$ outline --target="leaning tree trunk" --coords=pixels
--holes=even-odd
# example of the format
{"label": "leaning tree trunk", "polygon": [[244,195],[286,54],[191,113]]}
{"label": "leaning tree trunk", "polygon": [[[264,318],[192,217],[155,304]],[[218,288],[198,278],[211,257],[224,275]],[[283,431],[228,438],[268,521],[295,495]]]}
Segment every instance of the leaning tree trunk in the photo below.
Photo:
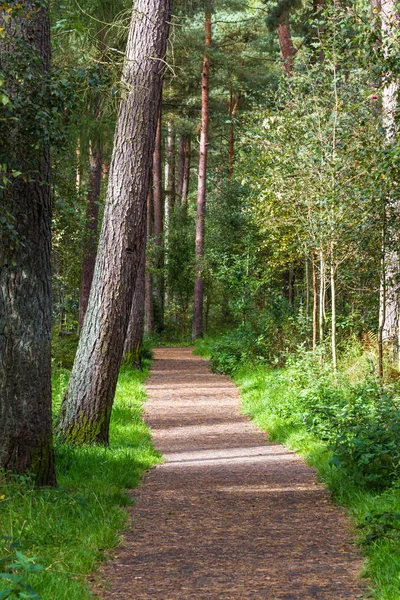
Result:
{"label": "leaning tree trunk", "polygon": [[79,316],[79,330],[82,329],[88,303],[93,276],[96,258],[97,244],[97,235],[99,216],[99,207],[103,162],[103,151],[101,145],[94,145],[90,149],[90,173],[89,180],[88,201],[86,210],[85,237],[83,251],[82,269],[80,293]]}
{"label": "leaning tree trunk", "polygon": [[10,182],[0,191],[0,210],[11,228],[0,229],[0,468],[19,473],[34,473],[37,485],[52,485],[56,483],[53,454],[51,404],[51,359],[50,350],[51,328],[51,222],[50,155],[48,137],[48,120],[49,108],[45,104],[49,94],[50,45],[48,13],[44,5],[21,1],[20,17],[3,19],[4,13],[0,12],[0,22],[5,37],[0,39],[0,69],[6,77],[8,92],[16,108],[0,124],[1,145],[0,161]]}
{"label": "leaning tree trunk", "polygon": [[161,109],[160,112],[157,127],[153,160],[153,197],[154,219],[155,266],[155,271],[153,279],[153,295],[154,327],[160,333],[164,328],[164,292],[165,288],[164,281],[164,259],[165,255],[164,248],[164,211],[162,187],[162,152]]}
{"label": "leaning tree trunk", "polygon": [[145,243],[145,225],[146,205],[161,92],[163,67],[166,50],[170,16],[170,1],[152,0],[136,0],[134,4],[122,78],[122,97],[118,116],[109,176],[108,192],[88,308],[67,392],[63,399],[58,422],[58,431],[62,439],[75,444],[88,443],[108,443],[110,417],[132,303],[132,281],[136,282]]}
{"label": "leaning tree trunk", "polygon": [[208,50],[211,44],[211,13],[205,12],[205,50],[203,62],[202,77],[202,113],[198,183],[197,211],[196,220],[195,264],[194,312],[192,334],[193,340],[203,336],[203,313],[204,291],[203,265],[204,259],[205,212],[206,194],[207,164],[208,131],[209,125],[209,63]]}

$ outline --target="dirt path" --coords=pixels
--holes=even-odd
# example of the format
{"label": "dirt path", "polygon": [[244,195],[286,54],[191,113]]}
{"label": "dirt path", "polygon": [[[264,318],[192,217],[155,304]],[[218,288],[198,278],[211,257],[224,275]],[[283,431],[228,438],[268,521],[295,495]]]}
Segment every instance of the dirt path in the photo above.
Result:
{"label": "dirt path", "polygon": [[156,448],[164,454],[166,462],[152,471],[134,493],[136,504],[131,510],[132,527],[113,560],[105,565],[102,574],[107,583],[101,598],[122,600],[235,599],[337,600],[361,598],[363,589],[356,577],[362,567],[360,557],[349,541],[349,526],[341,510],[330,503],[327,493],[316,483],[314,473],[297,455],[280,445],[268,443],[264,434],[240,413],[238,389],[225,377],[209,373],[206,360],[193,356],[190,348],[156,349],[152,372],[147,387],[149,398],[146,408],[146,417],[152,429]]}

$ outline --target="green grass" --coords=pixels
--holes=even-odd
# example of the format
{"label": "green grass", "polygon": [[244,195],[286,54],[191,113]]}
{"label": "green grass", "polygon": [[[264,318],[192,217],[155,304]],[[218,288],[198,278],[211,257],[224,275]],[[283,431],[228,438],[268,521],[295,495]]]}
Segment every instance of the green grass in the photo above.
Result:
{"label": "green grass", "polygon": [[[324,483],[331,492],[333,500],[344,507],[353,524],[354,541],[359,545],[365,559],[363,576],[369,579],[367,585],[371,588],[369,597],[378,600],[399,600],[400,596],[400,484],[390,487],[385,492],[375,492],[365,489],[355,484],[351,477],[335,466],[329,460],[331,456],[326,443],[307,430],[299,413],[299,395],[301,390],[289,369],[269,369],[262,365],[247,365],[237,370],[233,378],[241,391],[242,405],[244,411],[260,428],[268,433],[269,439],[283,444],[296,451],[304,457],[307,463],[315,468],[319,479]],[[210,356],[213,340],[206,339],[197,341],[195,353],[206,357]],[[350,366],[343,362],[341,366],[343,374],[349,379],[347,371],[355,369],[356,361],[351,359]],[[350,373],[355,378],[364,377],[365,366],[358,366],[359,374]],[[388,527],[385,520],[389,517],[390,522]]]}
{"label": "green grass", "polygon": [[[129,501],[125,492],[137,485],[142,474],[161,460],[152,445],[149,430],[142,418],[142,404],[145,399],[144,381],[148,371],[140,372],[124,367],[120,373],[110,429],[110,447],[89,447],[73,448],[57,444],[55,449],[58,481],[57,489],[35,489],[29,478],[16,477],[14,481],[0,480],[0,557],[15,557],[15,551],[21,551],[24,556],[31,557],[44,568],[41,572],[24,574],[24,578],[40,596],[41,600],[86,600],[92,597],[86,577],[97,568],[99,562],[118,544],[120,532],[124,529],[127,519],[126,507]],[[53,388],[55,411],[57,411],[69,374],[65,368],[55,368],[53,376]],[[0,591],[9,583],[0,580]]]}

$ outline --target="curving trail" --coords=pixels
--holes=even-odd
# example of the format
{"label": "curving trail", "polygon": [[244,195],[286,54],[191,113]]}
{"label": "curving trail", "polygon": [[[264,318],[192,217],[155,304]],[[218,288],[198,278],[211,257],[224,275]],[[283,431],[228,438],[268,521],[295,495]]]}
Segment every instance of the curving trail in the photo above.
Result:
{"label": "curving trail", "polygon": [[349,525],[341,509],[331,504],[327,493],[316,481],[314,473],[296,454],[277,444],[267,442],[264,434],[240,412],[239,391],[227,377],[209,373],[207,360],[193,356],[190,348],[156,349],[151,376],[147,385],[146,419],[152,428],[155,445],[165,458],[165,463],[152,470],[133,493],[137,503],[131,509],[131,526],[113,560],[105,564],[101,572],[103,583],[100,598],[121,600],[252,599],[320,600],[359,599],[366,589],[358,579],[362,563],[359,553],[350,542]]}

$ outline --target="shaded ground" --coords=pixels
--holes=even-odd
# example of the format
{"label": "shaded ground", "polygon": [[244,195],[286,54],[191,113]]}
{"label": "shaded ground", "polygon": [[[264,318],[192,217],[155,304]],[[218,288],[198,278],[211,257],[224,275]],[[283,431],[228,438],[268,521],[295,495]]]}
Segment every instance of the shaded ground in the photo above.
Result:
{"label": "shaded ground", "polygon": [[357,599],[362,596],[363,588],[357,577],[361,568],[361,558],[350,542],[348,522],[339,508],[332,505],[326,492],[316,482],[314,473],[297,455],[280,445],[267,442],[264,434],[241,413],[238,389],[226,377],[209,373],[207,361],[193,356],[190,348],[157,349],[147,389],[146,419],[152,428],[155,445],[167,461],[149,473],[134,494],[137,503],[131,509],[131,526],[113,560],[105,564],[101,574],[103,579],[102,591],[96,590],[103,599],[138,600],[218,599],[321,600]]}

